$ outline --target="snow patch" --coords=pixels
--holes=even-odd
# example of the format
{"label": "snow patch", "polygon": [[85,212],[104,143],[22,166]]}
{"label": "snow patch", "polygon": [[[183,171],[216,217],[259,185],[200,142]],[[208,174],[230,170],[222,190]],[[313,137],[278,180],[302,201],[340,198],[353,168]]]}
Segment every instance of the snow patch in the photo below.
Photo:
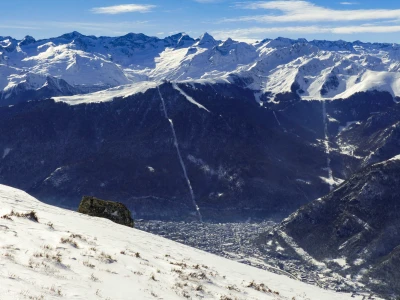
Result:
{"label": "snow patch", "polygon": [[388,160],[390,161],[396,161],[400,160],[400,155],[398,155],[394,157],[390,159]]}
{"label": "snow patch", "polygon": [[319,178],[324,182],[329,185],[330,185],[332,191],[334,188],[334,187],[339,185],[343,183],[344,181],[343,179],[335,178],[328,178],[320,176]]}
{"label": "snow patch", "polygon": [[331,192],[334,188],[334,183],[333,172],[331,168],[330,149],[329,141],[328,128],[328,122],[326,108],[326,102],[322,100],[322,114],[324,126],[325,142],[324,140],[325,149],[327,157],[327,166],[326,170],[328,171],[328,178],[324,181],[330,185]]}
{"label": "snow patch", "polygon": [[3,154],[2,159],[6,158],[5,157],[9,155],[9,153],[13,150],[10,148],[5,148],[3,152]]}
{"label": "snow patch", "polygon": [[78,95],[70,96],[54,97],[53,99],[57,102],[65,102],[71,105],[76,105],[86,103],[91,103],[108,102],[113,100],[116,98],[126,98],[135,94],[144,93],[148,90],[157,87],[157,83],[155,82],[145,81],[132,84],[120,86],[97,92],[89,94]]}
{"label": "snow patch", "polygon": [[330,260],[338,265],[343,268],[348,267],[349,267],[347,263],[346,258],[339,258],[335,259]]}
{"label": "snow patch", "polygon": [[359,266],[365,263],[365,260],[361,259],[356,259],[353,263],[354,265]]}
{"label": "snow patch", "polygon": [[117,211],[114,212],[110,214],[115,217],[119,217],[119,212]]}
{"label": "snow patch", "polygon": [[52,186],[58,187],[69,180],[69,178],[68,173],[64,173],[65,170],[68,170],[68,167],[59,167],[48,176],[44,181],[45,182],[49,182],[54,185]]}
{"label": "snow patch", "polygon": [[350,129],[351,126],[355,124],[355,125],[359,125],[362,123],[358,121],[351,121],[353,122],[348,122],[347,121],[346,126],[340,126],[339,129],[339,134]]}
{"label": "snow patch", "polygon": [[311,185],[312,183],[313,182],[301,179],[296,179],[296,181],[307,185]]}
{"label": "snow patch", "polygon": [[191,103],[195,105],[201,109],[203,109],[207,111],[207,112],[211,112],[209,110],[199,103],[194,100],[193,98],[188,95],[180,88],[179,87],[177,83],[173,83],[172,85],[175,90],[176,90],[183,96]]}

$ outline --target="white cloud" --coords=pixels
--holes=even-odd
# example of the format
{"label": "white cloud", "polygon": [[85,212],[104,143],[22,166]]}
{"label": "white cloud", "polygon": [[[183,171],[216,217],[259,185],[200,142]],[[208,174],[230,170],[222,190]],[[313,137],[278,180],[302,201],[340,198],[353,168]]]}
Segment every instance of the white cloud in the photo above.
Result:
{"label": "white cloud", "polygon": [[93,8],[92,7],[91,12],[97,14],[117,14],[134,12],[145,13],[150,11],[157,6],[153,5],[132,4],[125,4],[123,5],[119,5],[104,7],[99,7]]}
{"label": "white cloud", "polygon": [[246,40],[259,39],[263,39],[266,35],[270,34],[274,34],[303,33],[325,33],[329,31],[318,26],[294,26],[292,27],[258,27],[242,28],[230,30],[222,30],[212,31],[211,33],[215,38],[222,39],[230,38],[243,41]]}
{"label": "white cloud", "polygon": [[42,29],[41,27],[25,25],[21,25],[15,24],[17,25],[10,24],[4,25],[6,24],[0,24],[0,28],[5,29],[20,29],[35,30]]}
{"label": "white cloud", "polygon": [[332,28],[332,33],[339,34],[344,34],[365,33],[391,33],[400,32],[400,26],[372,26],[369,25],[365,26],[354,26],[338,27]]}
{"label": "white cloud", "polygon": [[266,37],[270,34],[283,34],[281,35],[290,34],[347,34],[370,33],[389,33],[400,32],[400,26],[376,26],[372,25],[350,26],[327,27],[314,25],[316,26],[299,26],[277,27],[260,27],[242,28],[231,30],[223,30],[211,31],[212,35],[219,39],[225,39],[229,37],[233,39],[245,41],[261,39]]}
{"label": "white cloud", "polygon": [[144,21],[122,22],[74,22],[52,21],[44,21],[37,23],[43,26],[49,26],[69,30],[69,29],[80,30],[112,30],[116,29],[120,30],[125,28],[125,30],[133,29],[145,26],[150,22],[148,21]]}
{"label": "white cloud", "polygon": [[340,10],[327,8],[319,6],[307,1],[297,0],[288,1],[281,0],[279,1],[237,3],[237,7],[246,9],[257,10],[262,9],[281,12],[279,14],[275,14],[248,16],[232,19],[225,19],[224,22],[251,21],[264,22],[268,23],[279,22],[328,22],[374,20],[384,20],[400,18],[400,9],[344,9]]}
{"label": "white cloud", "polygon": [[360,3],[356,2],[340,2],[341,5],[357,5]]}
{"label": "white cloud", "polygon": [[225,0],[194,0],[195,2],[202,3],[207,3],[205,4],[210,3],[216,3],[224,1]]}
{"label": "white cloud", "polygon": [[45,28],[52,28],[51,34],[55,34],[60,35],[70,31],[78,31],[84,34],[96,35],[101,36],[108,35],[115,36],[124,35],[130,32],[141,32],[147,30],[153,26],[150,21],[111,22],[74,22],[52,21],[46,21],[32,22],[25,21],[4,25],[0,25],[0,29],[20,29],[29,30],[31,34],[38,38],[48,38],[47,33],[43,34]]}

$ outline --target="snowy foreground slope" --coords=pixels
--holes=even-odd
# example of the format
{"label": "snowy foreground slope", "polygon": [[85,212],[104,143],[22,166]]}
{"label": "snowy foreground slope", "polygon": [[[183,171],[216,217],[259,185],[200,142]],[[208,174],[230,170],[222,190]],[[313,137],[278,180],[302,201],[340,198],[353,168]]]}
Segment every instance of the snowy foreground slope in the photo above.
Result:
{"label": "snowy foreground slope", "polygon": [[[118,225],[104,219],[94,218],[43,204],[34,198],[23,192],[6,186],[0,186],[0,214],[8,216],[0,218],[0,299],[7,299],[183,299],[187,298],[200,299],[351,299],[350,295],[327,291],[281,276],[231,261],[143,232]],[[33,211],[37,214],[38,222],[29,218],[17,215]]]}

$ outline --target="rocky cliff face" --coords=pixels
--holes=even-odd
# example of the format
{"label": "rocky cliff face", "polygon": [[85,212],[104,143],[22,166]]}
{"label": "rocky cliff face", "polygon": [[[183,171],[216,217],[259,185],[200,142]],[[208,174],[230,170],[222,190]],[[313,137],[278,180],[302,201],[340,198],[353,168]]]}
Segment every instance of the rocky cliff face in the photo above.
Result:
{"label": "rocky cliff face", "polygon": [[[317,260],[323,262],[330,268],[338,272],[344,276],[348,275],[363,281],[378,292],[383,292],[387,295],[394,294],[400,295],[400,287],[398,279],[400,275],[399,269],[400,225],[400,192],[399,188],[400,180],[400,156],[365,168],[353,175],[333,192],[303,207],[289,217],[275,230],[277,237],[282,237],[282,231],[293,243],[287,243],[288,249],[294,250],[294,244]],[[302,253],[297,250],[297,254]]]}

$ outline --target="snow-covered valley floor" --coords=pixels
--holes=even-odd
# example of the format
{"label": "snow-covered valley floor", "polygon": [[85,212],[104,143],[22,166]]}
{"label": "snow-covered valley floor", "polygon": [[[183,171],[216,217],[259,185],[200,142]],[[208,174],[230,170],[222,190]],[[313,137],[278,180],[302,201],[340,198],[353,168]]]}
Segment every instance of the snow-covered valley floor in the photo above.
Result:
{"label": "snow-covered valley floor", "polygon": [[[111,299],[255,299],[353,299],[350,294],[342,294],[326,290],[229,260],[144,232],[115,224],[108,220],[95,218],[43,204],[22,191],[0,185],[0,299]],[[34,214],[23,215],[32,211],[36,212],[37,222]]]}

